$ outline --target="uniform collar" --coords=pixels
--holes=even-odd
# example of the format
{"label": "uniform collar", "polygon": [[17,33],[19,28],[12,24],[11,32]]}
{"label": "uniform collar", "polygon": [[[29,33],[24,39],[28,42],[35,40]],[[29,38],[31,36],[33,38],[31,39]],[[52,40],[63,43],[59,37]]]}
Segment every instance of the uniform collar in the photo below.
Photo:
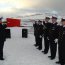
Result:
{"label": "uniform collar", "polygon": [[56,24],[56,22],[55,22],[51,24]]}
{"label": "uniform collar", "polygon": [[57,24],[57,22],[53,22],[55,23],[51,23],[53,24]]}
{"label": "uniform collar", "polygon": [[38,24],[41,25],[43,24]]}
{"label": "uniform collar", "polygon": [[45,23],[48,23],[46,20]]}
{"label": "uniform collar", "polygon": [[63,26],[64,28],[65,26],[65,25]]}

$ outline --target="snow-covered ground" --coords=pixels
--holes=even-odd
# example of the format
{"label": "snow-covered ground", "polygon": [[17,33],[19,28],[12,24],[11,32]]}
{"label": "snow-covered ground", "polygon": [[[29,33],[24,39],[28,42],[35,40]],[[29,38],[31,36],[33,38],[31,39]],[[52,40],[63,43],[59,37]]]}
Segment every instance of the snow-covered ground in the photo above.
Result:
{"label": "snow-covered ground", "polygon": [[[0,60],[0,65],[57,65],[55,63],[57,59],[58,61],[58,57],[57,56],[55,60],[51,60],[47,57],[50,55],[50,50],[49,53],[46,55],[45,55],[40,51],[34,47],[35,41],[34,35],[32,34],[28,34],[28,38],[22,38],[22,34],[21,31],[22,33],[22,28],[14,27],[15,28],[10,28],[11,30],[11,39],[7,39],[4,45],[4,56],[5,60],[3,61]],[[43,40],[43,50],[44,48],[44,38]]]}

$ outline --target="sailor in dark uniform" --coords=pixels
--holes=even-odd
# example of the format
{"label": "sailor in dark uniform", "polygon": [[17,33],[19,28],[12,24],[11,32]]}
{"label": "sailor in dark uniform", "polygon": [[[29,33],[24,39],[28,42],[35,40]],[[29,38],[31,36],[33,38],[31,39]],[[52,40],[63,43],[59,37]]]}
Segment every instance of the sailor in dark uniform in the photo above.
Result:
{"label": "sailor in dark uniform", "polygon": [[62,26],[59,27],[59,33],[58,44],[58,48],[59,54],[58,52],[59,56],[59,61],[55,63],[61,63],[59,64],[64,65],[65,63],[65,19],[62,19],[61,22],[62,22]]}
{"label": "sailor in dark uniform", "polygon": [[38,26],[38,22],[36,20],[34,24],[33,23],[34,30],[35,42],[37,42],[33,45],[36,47],[38,46],[38,36],[37,38],[38,34],[38,30],[37,32]]}
{"label": "sailor in dark uniform", "polygon": [[42,21],[39,20],[38,23],[37,35],[38,41],[38,48],[36,49],[42,50],[42,40],[43,32],[43,28]]}
{"label": "sailor in dark uniform", "polygon": [[6,41],[6,29],[7,25],[6,24],[2,24],[3,26],[3,30],[4,42]]}
{"label": "sailor in dark uniform", "polygon": [[50,26],[49,35],[50,46],[50,50],[51,56],[47,56],[52,60],[55,59],[56,55],[57,47],[57,42],[56,41],[58,36],[57,27],[57,17],[53,17],[52,15],[52,22]]}
{"label": "sailor in dark uniform", "polygon": [[41,51],[45,54],[47,54],[49,49],[49,25],[50,27],[49,23],[50,25],[49,21],[50,19],[51,18],[47,17],[46,17],[44,22],[43,20],[44,31],[43,29],[44,33],[44,51]]}
{"label": "sailor in dark uniform", "polygon": [[3,55],[3,50],[5,38],[4,28],[2,24],[0,22],[0,60],[4,60]]}

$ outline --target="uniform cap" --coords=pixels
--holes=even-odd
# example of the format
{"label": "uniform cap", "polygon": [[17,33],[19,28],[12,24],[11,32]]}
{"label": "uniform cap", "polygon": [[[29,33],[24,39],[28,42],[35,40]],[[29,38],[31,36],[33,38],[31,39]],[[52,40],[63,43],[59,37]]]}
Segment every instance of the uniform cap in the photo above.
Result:
{"label": "uniform cap", "polygon": [[64,22],[65,22],[65,19],[62,18],[61,21]]}
{"label": "uniform cap", "polygon": [[43,22],[39,20],[38,22]]}
{"label": "uniform cap", "polygon": [[46,19],[50,19],[50,17],[46,17]]}
{"label": "uniform cap", "polygon": [[57,17],[52,16],[52,19],[57,19]]}

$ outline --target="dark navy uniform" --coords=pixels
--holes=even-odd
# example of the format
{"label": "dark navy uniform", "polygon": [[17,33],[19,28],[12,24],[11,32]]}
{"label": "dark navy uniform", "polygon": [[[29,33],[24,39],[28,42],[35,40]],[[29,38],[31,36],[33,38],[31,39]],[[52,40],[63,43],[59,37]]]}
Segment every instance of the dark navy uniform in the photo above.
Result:
{"label": "dark navy uniform", "polygon": [[1,23],[0,26],[0,59],[4,58],[3,57],[3,52],[4,40],[3,29],[3,27]]}
{"label": "dark navy uniform", "polygon": [[52,59],[54,59],[56,56],[57,47],[57,43],[55,43],[55,39],[59,38],[58,37],[58,32],[56,31],[58,31],[57,27],[57,23],[53,24],[54,23],[51,23],[49,32],[49,36],[50,46],[51,58]]}
{"label": "dark navy uniform", "polygon": [[[59,26],[59,31],[58,44],[58,48],[59,54],[58,52],[59,56],[59,63],[62,65],[64,65],[65,63],[65,50],[64,52],[65,48],[65,23],[64,26]],[[62,22],[65,22],[65,19],[62,19]]]}
{"label": "dark navy uniform", "polygon": [[43,29],[44,33],[44,48],[45,46],[44,51],[41,52],[44,52],[44,54],[47,54],[49,49],[49,33],[50,23],[48,21],[47,23],[43,22],[44,30]]}
{"label": "dark navy uniform", "polygon": [[35,24],[33,24],[34,29],[34,33],[36,45],[35,43],[34,46],[38,46],[38,36],[37,38],[38,34],[38,24],[36,22],[38,21],[35,21]]}
{"label": "dark navy uniform", "polygon": [[4,42],[6,37],[5,36],[5,25],[4,27],[1,23],[0,26],[0,60],[4,60],[3,57],[3,50]]}
{"label": "dark navy uniform", "polygon": [[[42,21],[38,21],[38,27],[37,32],[38,44],[39,47],[38,48],[40,51],[42,48],[42,42],[43,32],[43,28]],[[41,24],[40,25],[40,23],[41,23]]]}

